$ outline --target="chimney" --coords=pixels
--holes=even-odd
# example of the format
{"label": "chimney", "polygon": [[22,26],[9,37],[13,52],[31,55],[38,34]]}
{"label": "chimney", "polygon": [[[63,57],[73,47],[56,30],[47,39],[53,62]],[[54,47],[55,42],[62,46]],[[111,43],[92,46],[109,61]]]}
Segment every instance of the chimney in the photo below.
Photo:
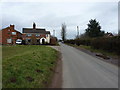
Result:
{"label": "chimney", "polygon": [[36,29],[36,25],[37,24],[33,23],[33,29]]}
{"label": "chimney", "polygon": [[14,25],[10,25],[10,29],[13,30],[14,30]]}

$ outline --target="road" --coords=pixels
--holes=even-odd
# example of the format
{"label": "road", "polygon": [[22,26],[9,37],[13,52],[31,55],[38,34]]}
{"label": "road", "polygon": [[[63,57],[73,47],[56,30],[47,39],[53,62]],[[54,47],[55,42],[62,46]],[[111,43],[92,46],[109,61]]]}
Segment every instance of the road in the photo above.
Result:
{"label": "road", "polygon": [[63,66],[63,81],[62,88],[118,88],[118,67],[114,65],[108,63],[98,59],[98,58],[91,56],[85,53],[70,46],[60,43],[62,56]]}

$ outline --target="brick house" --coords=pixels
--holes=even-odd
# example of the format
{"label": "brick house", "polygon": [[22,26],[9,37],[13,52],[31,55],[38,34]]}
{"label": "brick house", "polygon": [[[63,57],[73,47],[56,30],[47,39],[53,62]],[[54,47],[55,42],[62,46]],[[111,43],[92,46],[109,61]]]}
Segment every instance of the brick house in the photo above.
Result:
{"label": "brick house", "polygon": [[45,29],[40,28],[36,28],[36,24],[34,22],[33,24],[33,28],[23,28],[23,36],[22,37],[24,41],[25,39],[26,44],[50,44],[50,31],[46,31]]}
{"label": "brick house", "polygon": [[34,23],[32,28],[23,28],[23,33],[18,32],[20,31],[15,30],[15,26],[14,25],[10,25],[10,26],[1,30],[0,31],[0,44],[4,45],[5,44],[9,44],[11,45],[16,44],[16,40],[19,39],[23,40],[24,43],[22,44],[36,44],[34,45],[38,44],[36,45],[43,44],[48,44],[55,45],[57,43],[57,39],[56,37],[52,37],[50,34],[50,31],[46,31],[45,29],[40,28],[36,28],[36,24]]}
{"label": "brick house", "polygon": [[22,39],[22,33],[18,32],[20,31],[15,30],[15,26],[14,25],[10,25],[10,26],[1,30],[0,31],[0,44],[15,44],[17,39]]}

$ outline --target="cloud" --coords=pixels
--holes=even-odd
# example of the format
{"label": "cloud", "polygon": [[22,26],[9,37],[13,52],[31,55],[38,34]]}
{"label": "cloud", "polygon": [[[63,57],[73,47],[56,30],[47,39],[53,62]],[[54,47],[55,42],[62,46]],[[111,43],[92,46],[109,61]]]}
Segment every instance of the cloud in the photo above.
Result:
{"label": "cloud", "polygon": [[59,3],[55,2],[31,2],[5,2],[1,4],[2,14],[2,28],[4,28],[11,24],[15,24],[17,30],[21,31],[22,33],[22,28],[27,27],[32,27],[32,23],[35,21],[38,27],[46,28],[46,29],[51,31],[52,34],[54,29],[55,31],[56,29],[56,35],[59,39],[60,37],[61,24],[65,22],[67,26],[67,38],[74,38],[76,34],[76,26],[79,26],[80,28],[80,32],[83,33],[84,33],[86,28],[87,28],[87,24],[88,24],[90,19],[94,19],[96,18],[98,22],[99,20],[101,27],[102,25],[102,30],[104,30],[107,32],[112,32],[117,33],[118,29],[117,24],[118,26],[118,6],[117,2],[63,2]]}

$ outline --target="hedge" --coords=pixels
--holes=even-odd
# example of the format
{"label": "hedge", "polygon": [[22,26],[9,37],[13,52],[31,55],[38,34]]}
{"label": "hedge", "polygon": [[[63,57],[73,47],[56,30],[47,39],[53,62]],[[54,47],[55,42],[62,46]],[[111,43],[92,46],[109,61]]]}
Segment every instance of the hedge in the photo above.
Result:
{"label": "hedge", "polygon": [[74,39],[68,40],[66,40],[65,43],[74,44],[79,45],[77,46],[82,45],[90,46],[95,49],[100,49],[111,52],[115,52],[119,54],[120,54],[120,36],[116,36],[112,37],[106,37],[92,38],[77,39],[72,40]]}

